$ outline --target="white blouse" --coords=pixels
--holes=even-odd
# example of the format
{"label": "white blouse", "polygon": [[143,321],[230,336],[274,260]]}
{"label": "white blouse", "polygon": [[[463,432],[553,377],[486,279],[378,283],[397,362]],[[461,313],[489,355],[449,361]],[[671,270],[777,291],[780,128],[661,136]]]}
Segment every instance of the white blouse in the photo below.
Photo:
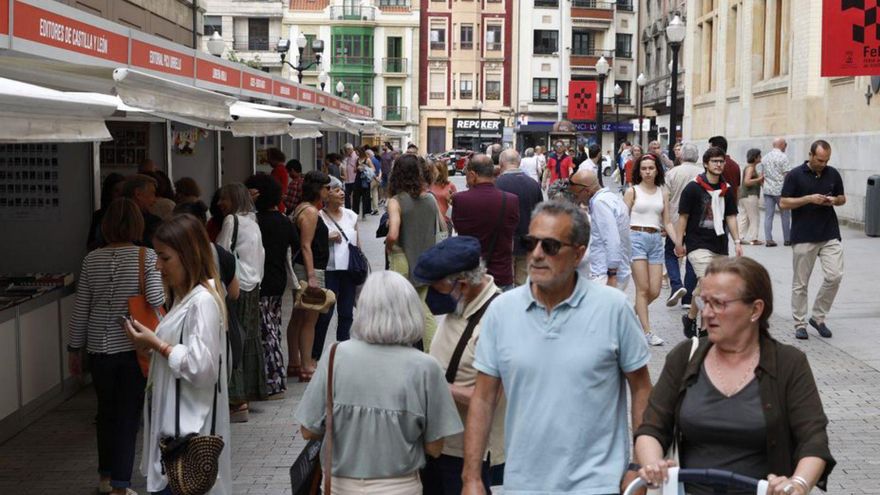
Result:
{"label": "white blouse", "polygon": [[257,289],[263,277],[265,254],[261,232],[255,216],[253,212],[244,214],[236,214],[239,220],[239,225],[236,245],[234,249],[231,245],[234,228],[234,220],[232,215],[228,215],[224,218],[221,230],[216,241],[220,246],[235,254],[237,261],[237,273],[241,290],[248,291]]}
{"label": "white blouse", "polygon": [[180,436],[190,433],[210,434],[214,392],[219,376],[220,391],[217,395],[216,426],[215,433],[223,438],[225,444],[220,456],[218,480],[209,493],[213,495],[232,494],[231,469],[231,443],[228,402],[227,360],[225,330],[222,326],[220,308],[210,291],[199,284],[180,301],[175,304],[156,329],[157,337],[174,346],[167,360],[156,353],[152,357],[145,397],[144,412],[144,436],[141,469],[147,480],[147,491],[159,492],[168,485],[162,471],[159,439],[175,434],[175,405],[176,379],[180,377]]}
{"label": "white blouse", "polygon": [[357,246],[358,240],[358,234],[357,229],[358,215],[352,210],[346,208],[342,208],[342,218],[338,220],[333,219],[327,211],[321,210],[320,214],[330,233],[339,232],[341,228],[344,233],[348,238],[347,243],[344,236],[340,242],[329,241],[330,249],[330,256],[326,270],[331,271],[343,271],[348,269],[349,263],[349,243]]}

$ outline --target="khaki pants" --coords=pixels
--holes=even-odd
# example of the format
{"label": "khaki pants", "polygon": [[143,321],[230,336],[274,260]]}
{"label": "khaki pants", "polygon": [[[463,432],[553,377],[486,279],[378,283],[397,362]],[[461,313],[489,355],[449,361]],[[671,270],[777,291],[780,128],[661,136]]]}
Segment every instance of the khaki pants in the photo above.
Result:
{"label": "khaki pants", "polygon": [[528,276],[527,263],[527,255],[514,255],[514,283],[517,287],[525,284]]}
{"label": "khaki pants", "polygon": [[824,280],[816,296],[813,306],[812,317],[819,323],[823,323],[831,307],[839,288],[844,270],[842,244],[838,239],[814,243],[798,243],[793,245],[793,257],[792,314],[796,327],[805,327],[808,307],[808,284],[817,258],[820,260],[824,274]]}
{"label": "khaki pants", "polygon": [[754,240],[758,240],[760,216],[759,213],[759,196],[753,195],[743,197],[739,199],[738,227],[740,238],[746,242],[750,242]]}
{"label": "khaki pants", "polygon": [[417,471],[408,475],[392,478],[362,479],[337,477],[333,475],[331,490],[333,495],[372,495],[376,494],[389,495],[422,495],[422,485]]}
{"label": "khaki pants", "polygon": [[371,211],[378,211],[379,195],[378,190],[379,192],[379,180],[373,179],[370,186],[371,196]]}
{"label": "khaki pants", "polygon": [[[430,351],[430,345],[437,328],[437,323],[435,318],[425,303],[425,299],[427,294],[428,286],[415,287],[417,292],[422,302],[423,310],[425,314],[425,327],[423,341],[423,348],[426,353]],[[395,246],[389,256],[389,269],[402,275],[408,277],[409,270],[407,257],[402,250]]]}
{"label": "khaki pants", "polygon": [[724,255],[717,254],[706,249],[698,249],[687,254],[687,259],[690,263],[698,280],[697,281],[697,285],[693,292],[693,297],[695,298],[701,294],[701,281],[704,276],[709,265],[715,258],[724,257]]}

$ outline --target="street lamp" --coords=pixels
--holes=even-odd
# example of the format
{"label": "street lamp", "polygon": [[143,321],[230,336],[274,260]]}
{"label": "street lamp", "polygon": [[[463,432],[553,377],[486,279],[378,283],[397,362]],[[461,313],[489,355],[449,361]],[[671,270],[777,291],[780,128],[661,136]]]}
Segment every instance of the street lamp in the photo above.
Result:
{"label": "street lamp", "polygon": [[209,53],[217,57],[221,57],[225,49],[225,42],[217,31],[214,31],[210,37],[207,42],[207,48]]}
{"label": "street lamp", "polygon": [[477,101],[476,105],[478,112],[478,128],[477,147],[476,152],[478,153],[482,151],[482,117],[481,119],[483,103],[482,101]]}
{"label": "street lamp", "polygon": [[644,89],[647,83],[647,77],[642,73],[640,73],[636,80],[639,90],[639,106],[638,110],[639,114],[639,145],[643,147],[643,101]]}
{"label": "street lamp", "polygon": [[297,47],[299,55],[298,62],[296,66],[285,60],[287,54],[290,48],[290,41],[281,37],[277,43],[276,50],[280,55],[282,65],[286,64],[292,69],[297,72],[298,81],[301,85],[303,77],[303,72],[317,65],[321,65],[321,55],[324,50],[324,41],[317,38],[313,39],[311,45],[312,51],[315,55],[315,60],[307,64],[304,64],[304,51],[309,41],[301,31],[296,40]]}
{"label": "street lamp", "polygon": [[319,80],[321,90],[325,92],[325,88],[327,81],[328,83],[329,78],[326,72],[325,71],[321,71],[318,77],[318,82]]}
{"label": "street lamp", "polygon": [[338,81],[335,87],[337,95],[341,98],[343,95],[345,90],[345,86],[343,82],[341,80],[339,81]]}
{"label": "street lamp", "polygon": [[678,59],[680,47],[685,38],[686,32],[686,27],[679,15],[675,16],[666,28],[666,35],[669,46],[672,51],[671,95],[670,116],[670,137],[668,145],[668,157],[674,160],[674,148],[676,140],[677,117],[678,75]]}
{"label": "street lamp", "polygon": [[595,66],[599,81],[599,98],[597,122],[597,143],[601,149],[602,145],[604,108],[604,86],[605,80],[610,68],[608,62],[603,55],[597,62]]}
{"label": "street lamp", "polygon": [[615,84],[614,91],[615,115],[614,143],[615,163],[619,162],[619,156],[618,152],[619,148],[618,141],[619,115],[619,107],[620,101],[619,99],[623,91],[619,84]]}

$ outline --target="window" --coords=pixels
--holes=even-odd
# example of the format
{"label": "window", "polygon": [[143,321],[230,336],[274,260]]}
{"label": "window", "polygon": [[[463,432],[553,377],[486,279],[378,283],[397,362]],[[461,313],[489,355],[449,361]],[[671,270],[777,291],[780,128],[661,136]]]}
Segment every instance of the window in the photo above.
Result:
{"label": "window", "polygon": [[432,27],[430,31],[430,49],[435,50],[446,50],[446,31],[445,27]]}
{"label": "window", "polygon": [[558,31],[554,30],[534,30],[534,43],[533,54],[552,54],[558,51]]}
{"label": "window", "polygon": [[622,34],[618,33],[616,36],[616,57],[628,58],[632,58],[632,34]]}
{"label": "window", "polygon": [[574,30],[572,34],[572,55],[593,55],[595,47],[595,36],[593,32],[586,30]]}
{"label": "window", "polygon": [[333,34],[333,64],[348,65],[367,67],[373,67],[373,58],[372,35],[350,34]]}
{"label": "window", "polygon": [[372,104],[373,81],[371,76],[363,77],[344,77],[336,76],[335,79],[343,82],[345,87],[344,98],[350,100],[356,92],[360,99],[359,104],[370,107]]}
{"label": "window", "polygon": [[379,5],[381,7],[409,7],[409,0],[380,0]]}
{"label": "window", "polygon": [[399,37],[386,37],[386,57],[385,68],[386,72],[402,73],[406,71],[406,59],[402,58],[402,46],[403,38]]}
{"label": "window", "polygon": [[204,28],[203,32],[205,36],[209,36],[216,32],[217,34],[222,36],[222,17],[218,16],[209,16],[205,15],[204,18]]}
{"label": "window", "polygon": [[441,72],[432,72],[430,75],[430,92],[429,97],[433,100],[437,99],[441,100],[446,98],[445,94],[446,84],[446,74]]}
{"label": "window", "polygon": [[486,50],[501,50],[502,46],[502,29],[500,25],[486,25]]}
{"label": "window", "polygon": [[618,98],[618,104],[627,105],[632,104],[631,95],[631,81],[616,81],[616,84],[620,86],[622,90],[621,94]]}
{"label": "window", "polygon": [[486,80],[486,100],[501,100],[501,82],[497,80]]}
{"label": "window", "polygon": [[304,34],[307,41],[306,46],[303,52],[303,63],[308,64],[315,61],[315,53],[313,50],[312,44],[316,37],[316,34]]}
{"label": "window", "polygon": [[760,41],[761,45],[753,44],[753,46],[761,46],[764,48],[753,54],[758,60],[754,80],[768,79],[789,73],[789,44],[790,40],[789,23],[789,0],[755,0],[753,28],[754,30],[753,36],[756,41]]}
{"label": "window", "polygon": [[729,11],[727,27],[726,52],[726,84],[728,88],[734,88],[738,86],[739,77],[738,76],[738,68],[736,52],[738,40],[737,41],[739,18],[739,5],[733,5]]}
{"label": "window", "polygon": [[553,78],[535,78],[533,81],[533,101],[538,102],[557,102],[557,79]]}
{"label": "window", "polygon": [[268,18],[250,18],[248,21],[248,50],[254,51],[269,50],[269,22]]}
{"label": "window", "polygon": [[651,44],[645,43],[644,45],[645,49],[643,50],[644,56],[644,66],[647,72],[648,72],[648,76],[652,76],[653,72],[651,62],[652,64],[652,53],[649,48]]}
{"label": "window", "polygon": [[535,0],[534,5],[536,8],[545,7],[554,8],[558,8],[558,0]]}
{"label": "window", "polygon": [[462,74],[459,83],[459,93],[458,98],[464,100],[473,98],[473,82],[470,75],[466,75]]}
{"label": "window", "polygon": [[473,40],[474,28],[473,24],[462,24],[460,28],[460,48],[464,50],[469,50],[473,49]]}
{"label": "window", "polygon": [[[631,12],[633,11],[633,4],[632,0],[617,0],[616,5],[617,10]],[[647,2],[648,4],[651,2]]]}
{"label": "window", "polygon": [[402,88],[398,86],[388,86],[386,89],[386,97],[385,120],[400,121],[406,119],[406,108],[402,106]]}

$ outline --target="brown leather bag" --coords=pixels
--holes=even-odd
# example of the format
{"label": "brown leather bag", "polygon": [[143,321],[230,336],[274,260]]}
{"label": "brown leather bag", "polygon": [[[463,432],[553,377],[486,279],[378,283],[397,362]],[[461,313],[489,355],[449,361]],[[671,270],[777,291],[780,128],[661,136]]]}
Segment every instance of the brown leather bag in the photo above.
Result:
{"label": "brown leather bag", "polygon": [[[138,267],[139,289],[139,295],[128,297],[128,307],[130,316],[144,326],[153,331],[155,331],[161,319],[165,314],[164,307],[152,307],[146,298],[145,279],[145,260],[146,248],[141,247],[139,251]],[[150,354],[146,351],[136,351],[138,361],[144,376],[148,376],[150,364]]]}

